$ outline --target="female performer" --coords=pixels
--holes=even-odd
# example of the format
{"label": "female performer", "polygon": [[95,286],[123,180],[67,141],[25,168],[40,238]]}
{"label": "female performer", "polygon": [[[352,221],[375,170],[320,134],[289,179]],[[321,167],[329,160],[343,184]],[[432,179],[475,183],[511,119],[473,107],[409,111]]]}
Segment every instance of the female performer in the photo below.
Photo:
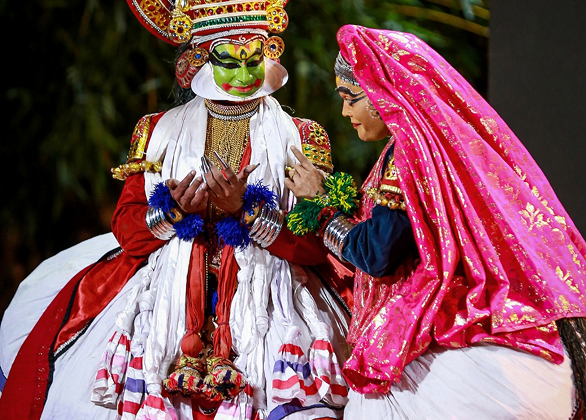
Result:
{"label": "female performer", "polygon": [[291,168],[286,184],[301,200],[287,217],[289,228],[300,234],[317,232],[337,258],[356,267],[354,282],[354,304],[348,340],[354,351],[342,370],[352,389],[344,418],[395,419],[574,419],[583,396],[584,343],[580,333],[586,311],[586,244],[535,162],[507,125],[477,92],[437,53],[414,35],[347,25],[338,30],[340,52],[335,65],[337,90],[343,100],[342,114],[350,120],[362,141],[387,141],[387,145],[360,190],[358,211],[353,212],[359,197],[344,173],[325,177],[296,151],[301,163]]}

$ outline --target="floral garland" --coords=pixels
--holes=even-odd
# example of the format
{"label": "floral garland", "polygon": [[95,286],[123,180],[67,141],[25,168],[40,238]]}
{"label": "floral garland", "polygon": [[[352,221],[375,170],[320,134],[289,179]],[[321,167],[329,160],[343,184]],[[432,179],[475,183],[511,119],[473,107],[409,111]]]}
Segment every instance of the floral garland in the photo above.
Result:
{"label": "floral garland", "polygon": [[[231,216],[226,217],[216,222],[215,228],[219,238],[226,245],[243,248],[249,245],[251,241],[249,234],[251,224],[260,207],[265,205],[272,209],[277,208],[278,196],[260,181],[256,183],[247,185],[243,198],[242,217],[238,219]],[[178,209],[177,202],[173,199],[169,188],[165,182],[159,182],[155,187],[148,201],[150,207],[160,208],[167,216],[172,224],[179,239],[189,241],[201,234],[204,230],[204,222],[200,214],[191,214],[183,215]]]}
{"label": "floral garland", "polygon": [[337,172],[324,180],[324,187],[327,193],[323,195],[317,195],[312,199],[303,199],[299,200],[291,212],[288,213],[286,217],[288,228],[296,235],[301,236],[311,232],[320,234],[329,220],[339,211],[351,215],[358,209],[359,201],[358,191],[351,175],[346,173]]}

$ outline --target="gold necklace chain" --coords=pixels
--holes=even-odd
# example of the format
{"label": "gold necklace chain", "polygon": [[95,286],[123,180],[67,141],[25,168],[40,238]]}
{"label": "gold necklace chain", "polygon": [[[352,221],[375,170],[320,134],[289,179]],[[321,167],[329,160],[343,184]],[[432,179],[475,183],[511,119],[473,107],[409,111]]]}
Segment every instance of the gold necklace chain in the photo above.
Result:
{"label": "gold necklace chain", "polygon": [[205,102],[206,107],[211,115],[215,118],[225,121],[231,121],[249,119],[257,112],[260,104],[260,98],[243,103],[233,104],[223,104],[206,99]]}
{"label": "gold necklace chain", "polygon": [[[250,118],[258,109],[260,100],[248,102],[244,104],[232,105],[225,105],[206,100],[206,106],[210,112],[208,116],[206,135],[206,139],[205,154],[218,168],[222,169],[222,164],[215,155],[214,151],[218,153],[228,164],[235,173],[238,173],[241,163],[242,157],[249,141],[250,135]],[[210,203],[209,213],[211,222],[214,222],[227,215],[223,211]],[[215,114],[228,115],[232,117],[240,117],[244,115],[251,114],[250,116],[234,119],[217,118]]]}

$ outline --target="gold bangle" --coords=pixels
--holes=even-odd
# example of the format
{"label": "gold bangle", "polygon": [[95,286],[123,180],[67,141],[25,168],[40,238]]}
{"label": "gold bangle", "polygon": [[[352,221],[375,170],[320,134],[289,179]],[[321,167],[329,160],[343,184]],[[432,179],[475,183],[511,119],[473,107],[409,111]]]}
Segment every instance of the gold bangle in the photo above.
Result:
{"label": "gold bangle", "polygon": [[183,221],[184,216],[183,212],[178,208],[173,208],[167,213],[166,214],[168,221],[172,224],[179,223],[182,219]]}

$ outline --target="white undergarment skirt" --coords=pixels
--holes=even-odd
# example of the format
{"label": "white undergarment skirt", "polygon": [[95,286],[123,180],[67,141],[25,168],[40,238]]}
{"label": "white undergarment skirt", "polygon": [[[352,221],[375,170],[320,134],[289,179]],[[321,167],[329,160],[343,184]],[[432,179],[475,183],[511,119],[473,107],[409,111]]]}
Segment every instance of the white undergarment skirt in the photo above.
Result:
{"label": "white undergarment skirt", "polygon": [[527,353],[495,345],[478,345],[461,349],[443,349],[436,345],[407,366],[400,382],[392,388],[391,394],[383,395],[350,393],[350,400],[345,410],[345,420],[509,420],[567,420],[572,417],[575,399],[570,363],[567,357],[560,366]]}
{"label": "white undergarment skirt", "polygon": [[60,252],[52,257],[45,260],[21,282],[14,297],[4,313],[0,327],[0,367],[7,377],[16,356],[22,344],[44,311],[63,287],[82,269],[95,262],[105,254],[119,246],[112,233],[107,233],[87,240]]}

